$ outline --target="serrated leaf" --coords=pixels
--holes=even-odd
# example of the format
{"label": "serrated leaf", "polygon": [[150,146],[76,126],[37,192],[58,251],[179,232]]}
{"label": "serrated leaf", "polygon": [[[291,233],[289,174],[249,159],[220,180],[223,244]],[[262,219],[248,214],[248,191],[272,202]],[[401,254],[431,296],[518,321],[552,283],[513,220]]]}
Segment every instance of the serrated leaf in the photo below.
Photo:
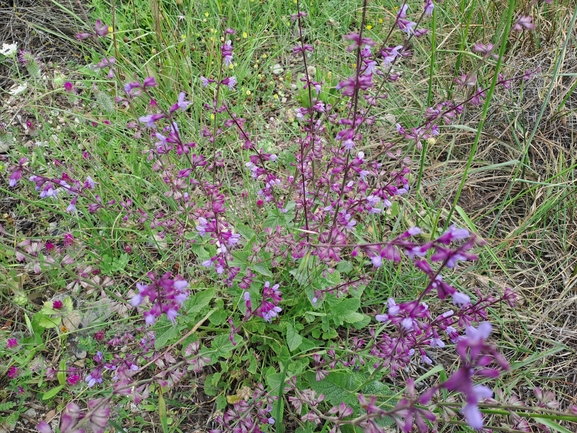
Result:
{"label": "serrated leaf", "polygon": [[315,373],[311,372],[307,372],[307,379],[311,388],[319,394],[323,394],[328,402],[335,406],[343,402],[353,407],[358,407],[358,400],[355,391],[362,385],[362,379],[358,374],[352,373],[342,373],[332,372],[328,374],[326,378],[320,381],[316,381]]}
{"label": "serrated leaf", "polygon": [[209,318],[209,322],[213,325],[217,326],[221,325],[227,321],[228,315],[225,311],[217,311]]}
{"label": "serrated leaf", "polygon": [[324,281],[322,285],[325,286],[335,286],[341,283],[341,277],[340,272],[336,271],[331,273],[326,273],[326,275]]}
{"label": "serrated leaf", "polygon": [[270,271],[266,265],[260,264],[253,264],[250,266],[251,270],[252,270],[264,276],[271,278],[273,277],[273,275]]}
{"label": "serrated leaf", "polygon": [[201,259],[204,260],[211,258],[209,252],[205,249],[203,245],[194,243],[190,245],[189,249]]}
{"label": "serrated leaf", "polygon": [[213,288],[208,288],[204,289],[200,289],[200,291],[190,298],[185,301],[184,305],[186,310],[188,314],[192,313],[196,313],[200,311],[209,304],[212,299],[216,296],[216,290]]}
{"label": "serrated leaf", "polygon": [[65,297],[63,301],[63,309],[68,312],[73,311],[74,307],[73,308],[73,303],[72,298],[68,297]]}
{"label": "serrated leaf", "polygon": [[175,325],[171,325],[167,327],[165,332],[161,334],[157,336],[155,340],[155,350],[159,350],[167,346],[167,343],[171,340],[176,338],[180,336],[180,328]]}
{"label": "serrated leaf", "polygon": [[64,387],[63,385],[60,385],[44,393],[42,397],[42,400],[48,400],[55,397]]}
{"label": "serrated leaf", "polygon": [[287,331],[286,338],[289,350],[293,352],[300,346],[302,342],[302,338],[297,331],[296,331],[291,323],[287,323]]}
{"label": "serrated leaf", "polygon": [[49,329],[57,327],[61,322],[61,318],[59,317],[54,318],[48,317],[42,315],[39,319],[38,324],[41,327],[45,329]]}
{"label": "serrated leaf", "polygon": [[229,334],[221,334],[214,338],[211,347],[217,357],[228,358],[230,357],[232,351],[236,348],[238,349],[243,341],[243,339],[240,335],[236,334],[234,335],[234,339],[236,346],[231,342],[229,338]]}
{"label": "serrated leaf", "polygon": [[241,224],[236,224],[235,227],[238,232],[246,239],[248,240],[252,239],[255,235],[255,233],[253,229],[245,225]]}
{"label": "serrated leaf", "polygon": [[42,308],[40,311],[40,313],[47,316],[56,314],[57,312],[53,307],[53,303],[52,301],[48,301],[44,303]]}
{"label": "serrated leaf", "polygon": [[371,323],[371,317],[366,315],[362,315],[364,316],[362,320],[358,322],[353,323],[352,325],[357,329],[362,329]]}
{"label": "serrated leaf", "polygon": [[342,261],[337,264],[337,265],[336,269],[341,272],[343,273],[347,273],[351,271],[353,268],[352,264],[349,262],[345,260]]}
{"label": "serrated leaf", "polygon": [[392,391],[390,387],[383,383],[377,380],[373,380],[362,387],[362,394],[372,395],[380,397],[391,397],[395,395],[395,392]]}
{"label": "serrated leaf", "polygon": [[330,313],[333,318],[337,318],[341,319],[353,313],[357,312],[360,306],[360,300],[356,298],[349,298],[343,300],[337,304],[331,307]]}

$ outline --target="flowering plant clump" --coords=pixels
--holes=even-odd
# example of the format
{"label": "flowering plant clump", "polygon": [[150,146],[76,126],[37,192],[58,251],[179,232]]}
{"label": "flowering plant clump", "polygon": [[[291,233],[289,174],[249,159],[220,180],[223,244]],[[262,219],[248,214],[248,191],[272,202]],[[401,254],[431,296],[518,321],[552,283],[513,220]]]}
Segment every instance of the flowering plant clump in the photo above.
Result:
{"label": "flowering plant clump", "polygon": [[[536,70],[507,78],[501,69],[511,32],[525,32],[536,28],[528,11],[515,17],[512,5],[497,40],[474,42],[468,53],[477,63],[451,80],[451,90],[435,101],[433,89],[414,117],[400,115],[389,123],[380,114],[390,111],[417,48],[429,37],[436,6],[431,0],[419,6],[402,1],[390,16],[390,32],[370,32],[368,1],[363,1],[359,18],[343,36],[344,68],[328,72],[318,62],[319,46],[307,33],[308,9],[298,0],[286,23],[293,31],[290,66],[298,73],[275,78],[290,83],[300,98],[285,101],[287,139],[268,139],[251,110],[245,109],[253,93],[244,87],[249,78],[237,65],[247,55],[244,32],[236,32],[223,17],[207,31],[205,65],[196,65],[192,83],[173,80],[159,62],[157,71],[149,61],[146,71],[127,72],[124,51],[131,41],[101,20],[75,38],[105,47],[88,70],[97,78],[91,88],[64,78],[57,89],[73,107],[94,110],[85,126],[91,131],[76,161],[40,155],[21,155],[6,165],[8,187],[13,191],[28,190],[43,207],[55,210],[57,217],[49,233],[18,238],[0,227],[1,234],[12,237],[13,266],[38,277],[54,278],[67,295],[50,297],[30,318],[25,313],[28,335],[1,338],[0,354],[8,356],[41,345],[43,334],[70,346],[70,352],[83,362],[49,360],[32,354],[38,368],[27,372],[25,356],[2,366],[16,393],[26,393],[16,383],[51,383],[56,386],[42,392],[44,401],[60,396],[71,401],[89,389],[87,404],[64,404],[59,423],[60,432],[105,432],[114,408],[153,402],[164,431],[169,429],[165,396],[214,403],[211,432],[281,432],[289,419],[296,431],[349,431],[384,432],[395,423],[401,431],[437,431],[443,422],[478,429],[508,423],[518,429],[545,425],[502,401],[498,382],[512,369],[499,344],[498,313],[517,306],[518,295],[509,289],[487,291],[468,285],[459,278],[477,262],[486,241],[452,221],[452,210],[441,219],[425,218],[416,201],[427,148],[478,106],[486,111],[494,92],[507,92],[515,81],[530,79]],[[536,389],[537,413],[559,417],[555,395]],[[182,44],[203,39],[181,33],[179,43],[164,51],[177,53]],[[29,302],[19,283],[14,290],[21,309]],[[20,53],[21,64],[39,63],[33,53]],[[36,429],[50,433],[53,427],[43,420]],[[483,413],[502,404],[502,412]],[[80,307],[74,298],[89,297]],[[84,335],[80,343],[71,337],[76,333]],[[154,31],[160,44],[160,24]]]}

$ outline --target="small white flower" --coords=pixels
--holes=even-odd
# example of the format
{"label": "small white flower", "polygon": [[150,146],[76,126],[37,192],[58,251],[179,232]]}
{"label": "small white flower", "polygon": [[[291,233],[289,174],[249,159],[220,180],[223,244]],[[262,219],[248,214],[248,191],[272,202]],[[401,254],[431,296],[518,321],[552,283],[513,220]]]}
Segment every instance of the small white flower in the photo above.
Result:
{"label": "small white flower", "polygon": [[17,50],[17,43],[9,44],[3,43],[2,48],[0,50],[0,54],[1,54],[7,57],[12,57],[16,54]]}

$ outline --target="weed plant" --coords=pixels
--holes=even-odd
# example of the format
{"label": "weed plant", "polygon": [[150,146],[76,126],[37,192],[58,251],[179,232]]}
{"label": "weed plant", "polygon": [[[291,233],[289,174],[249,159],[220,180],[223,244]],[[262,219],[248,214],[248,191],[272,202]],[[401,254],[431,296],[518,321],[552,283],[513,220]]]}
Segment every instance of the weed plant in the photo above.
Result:
{"label": "weed plant", "polygon": [[[185,430],[193,412],[212,404],[211,432],[323,431],[386,432],[395,424],[401,430],[427,432],[455,426],[464,430],[527,431],[568,431],[564,424],[577,419],[576,406],[560,408],[555,395],[536,386],[520,400],[506,382],[511,366],[503,343],[500,317],[517,307],[518,296],[512,289],[486,291],[462,283],[486,241],[453,222],[465,175],[446,212],[424,210],[420,193],[428,149],[472,112],[479,116],[465,172],[471,167],[493,101],[541,71],[507,69],[516,42],[534,29],[532,15],[553,5],[508,1],[504,9],[486,11],[499,16],[496,27],[471,44],[468,26],[454,28],[463,33],[455,46],[439,51],[435,25],[444,13],[443,4],[404,2],[394,7],[363,3],[352,13],[329,1],[326,9],[296,0],[292,14],[276,16],[273,8],[247,1],[229,8],[218,2],[191,4],[187,14],[180,14],[182,4],[151,2],[151,15],[143,14],[134,2],[95,11],[102,17],[76,37],[85,42],[92,63],[67,77],[58,77],[51,92],[62,99],[60,137],[47,135],[50,128],[31,121],[28,129],[37,131],[37,146],[15,146],[6,162],[6,194],[19,200],[19,216],[39,220],[32,235],[2,226],[5,278],[16,319],[1,337],[0,360],[6,383],[4,408],[19,414],[35,396],[58,409],[61,416],[38,423],[40,433],[142,429],[143,413],[154,412],[163,432]],[[8,46],[4,55],[17,71],[24,66],[37,81],[45,67],[28,52],[16,59]],[[454,55],[455,75],[448,84],[437,75],[440,54]],[[333,31],[322,33],[318,22],[328,13]],[[339,57],[326,47],[339,44]],[[407,89],[421,96],[409,99]]]}

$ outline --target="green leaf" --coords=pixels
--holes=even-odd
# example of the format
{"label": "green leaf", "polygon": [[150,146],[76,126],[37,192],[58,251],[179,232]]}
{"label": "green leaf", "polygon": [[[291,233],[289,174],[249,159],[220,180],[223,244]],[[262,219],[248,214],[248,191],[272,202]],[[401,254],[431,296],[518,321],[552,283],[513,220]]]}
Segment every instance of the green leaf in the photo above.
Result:
{"label": "green leaf", "polygon": [[343,320],[347,323],[351,323],[351,324],[359,322],[365,320],[366,315],[356,312],[352,312],[343,317]]}
{"label": "green leaf", "polygon": [[[37,323],[41,327],[45,329],[57,328],[56,327],[60,324],[62,319],[59,317],[54,318],[45,316],[46,315],[41,314]],[[36,313],[39,314],[41,313]]]}
{"label": "green leaf", "polygon": [[271,278],[274,276],[265,264],[264,266],[261,262],[260,264],[252,264],[250,267],[252,270],[264,276]]}
{"label": "green leaf", "polygon": [[60,385],[44,393],[42,397],[42,400],[48,400],[53,398],[65,387],[62,385]]}
{"label": "green leaf", "polygon": [[57,314],[57,312],[53,307],[53,303],[50,301],[48,301],[44,303],[42,308],[40,311],[40,313],[46,316]]}
{"label": "green leaf", "polygon": [[216,409],[222,411],[228,406],[228,403],[225,396],[221,394],[216,399]]}
{"label": "green leaf", "polygon": [[337,270],[341,272],[342,273],[346,273],[350,272],[353,268],[352,264],[350,262],[343,260],[337,264]]}
{"label": "green leaf", "polygon": [[169,431],[168,428],[168,423],[166,409],[166,404],[162,394],[162,393],[161,389],[158,395],[158,411],[163,433],[167,433]]}
{"label": "green leaf", "polygon": [[535,417],[534,419],[540,423],[543,424],[551,429],[551,430],[562,433],[571,433],[571,431],[551,420],[550,419],[542,418]]}
{"label": "green leaf", "polygon": [[339,271],[335,271],[331,273],[327,272],[322,285],[325,286],[335,286],[341,283],[341,276]]}
{"label": "green leaf", "polygon": [[195,243],[190,245],[190,249],[194,254],[198,256],[199,259],[205,260],[210,258],[210,254],[209,253],[204,247],[202,244],[197,244]]}
{"label": "green leaf", "polygon": [[[155,350],[159,350],[167,346],[168,342],[180,336],[180,327],[176,325],[171,325],[165,327],[166,331],[159,335],[155,340]],[[158,335],[158,330],[156,334]]]}
{"label": "green leaf", "polygon": [[245,225],[237,223],[235,226],[236,230],[246,239],[248,240],[252,239],[255,235],[255,233],[253,229]]}
{"label": "green leaf", "polygon": [[342,402],[347,404],[352,407],[358,407],[358,401],[355,392],[362,384],[362,379],[358,374],[352,373],[348,373],[332,372],[328,374],[326,378],[320,381],[316,381],[315,373],[311,372],[307,372],[307,379],[311,388],[319,394],[325,394],[325,400],[335,406]]}
{"label": "green leaf", "polygon": [[66,385],[66,362],[63,358],[60,362],[59,366],[59,370],[57,374],[57,379],[59,383],[62,387]]}
{"label": "green leaf", "polygon": [[229,358],[232,352],[235,348],[239,348],[241,342],[243,342],[243,338],[237,334],[233,337],[236,344],[236,346],[233,345],[229,338],[229,333],[223,334],[217,336],[213,341],[211,348],[215,353],[216,357]]}
{"label": "green leaf", "polygon": [[215,396],[219,393],[220,389],[220,380],[222,373],[218,372],[211,375],[207,375],[205,381],[203,390],[207,396]]}
{"label": "green leaf", "polygon": [[287,331],[286,338],[288,346],[290,351],[293,352],[300,346],[302,342],[302,338],[294,328],[292,324],[291,323],[287,323]]}
{"label": "green leaf", "polygon": [[[212,325],[217,326],[221,325],[226,322],[228,318],[228,314],[226,310],[219,308],[209,317],[209,321]],[[218,303],[217,301],[216,305],[217,309],[219,307]]]}
{"label": "green leaf", "polygon": [[358,310],[360,306],[360,300],[356,298],[349,298],[343,300],[331,308],[330,312],[332,316],[346,316]]}
{"label": "green leaf", "polygon": [[270,391],[273,394],[277,393],[281,386],[283,380],[286,375],[281,372],[277,373],[272,366],[267,369],[266,374],[266,381]]}
{"label": "green leaf", "polygon": [[212,299],[216,296],[216,290],[213,288],[201,288],[200,291],[190,298],[186,300],[184,304],[187,314],[200,312],[203,308],[209,304]]}
{"label": "green leaf", "polygon": [[70,312],[74,310],[72,298],[68,297],[67,297],[63,299],[63,308],[65,311]]}
{"label": "green leaf", "polygon": [[258,366],[257,364],[257,360],[255,356],[251,356],[250,359],[250,363],[247,369],[248,372],[254,375],[257,373]]}

